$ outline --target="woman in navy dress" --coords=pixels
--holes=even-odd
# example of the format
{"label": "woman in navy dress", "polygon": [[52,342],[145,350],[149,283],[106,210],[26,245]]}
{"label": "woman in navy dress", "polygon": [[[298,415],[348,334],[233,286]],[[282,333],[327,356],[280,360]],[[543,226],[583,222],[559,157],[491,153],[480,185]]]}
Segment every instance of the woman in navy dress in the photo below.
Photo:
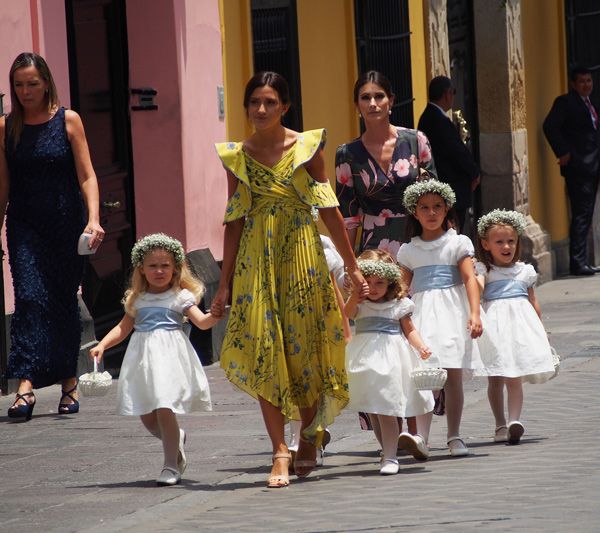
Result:
{"label": "woman in navy dress", "polygon": [[[10,68],[11,113],[0,121],[0,219],[7,215],[7,240],[15,300],[15,309],[11,324],[11,346],[6,377],[20,380],[14,404],[8,410],[8,417],[30,420],[35,402],[34,389],[61,382],[62,395],[59,401],[58,414],[78,413],[76,368],[81,336],[77,292],[82,277],[83,261],[77,252],[78,237],[84,231],[91,234],[89,247],[98,247],[105,233],[99,223],[99,196],[97,179],[92,166],[82,122],[78,114],[60,107],[54,81],[43,57],[33,53],[21,53]],[[88,219],[86,225],[83,201],[86,205]]]}

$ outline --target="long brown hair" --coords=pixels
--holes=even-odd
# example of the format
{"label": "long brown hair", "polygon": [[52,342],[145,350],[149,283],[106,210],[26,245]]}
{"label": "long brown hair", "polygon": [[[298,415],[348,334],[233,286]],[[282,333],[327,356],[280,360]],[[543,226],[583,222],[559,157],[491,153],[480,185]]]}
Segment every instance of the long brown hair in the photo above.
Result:
{"label": "long brown hair", "polygon": [[24,109],[17,96],[14,87],[14,74],[16,70],[27,67],[34,66],[37,70],[40,76],[48,85],[45,97],[48,112],[51,113],[59,106],[59,100],[55,84],[49,68],[43,57],[35,53],[24,52],[18,55],[11,65],[9,76],[11,103],[9,134],[12,138],[14,147],[18,146],[24,125]]}

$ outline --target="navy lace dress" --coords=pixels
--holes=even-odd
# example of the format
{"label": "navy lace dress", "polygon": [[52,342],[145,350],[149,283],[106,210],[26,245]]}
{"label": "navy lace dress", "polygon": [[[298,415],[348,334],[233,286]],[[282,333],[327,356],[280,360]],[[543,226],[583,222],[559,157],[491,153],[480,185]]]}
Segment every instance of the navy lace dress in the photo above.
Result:
{"label": "navy lace dress", "polygon": [[[83,258],[77,254],[77,240],[85,226],[83,204],[70,143],[67,137],[64,108],[60,108],[49,122],[37,125],[25,125],[16,150],[8,133],[5,142],[10,181],[9,200],[7,211],[7,238],[10,266],[14,285],[15,309],[11,324],[11,345],[7,371],[8,378],[30,379],[36,389],[75,376],[81,334],[77,294],[82,275]],[[10,115],[6,123],[10,126]]]}

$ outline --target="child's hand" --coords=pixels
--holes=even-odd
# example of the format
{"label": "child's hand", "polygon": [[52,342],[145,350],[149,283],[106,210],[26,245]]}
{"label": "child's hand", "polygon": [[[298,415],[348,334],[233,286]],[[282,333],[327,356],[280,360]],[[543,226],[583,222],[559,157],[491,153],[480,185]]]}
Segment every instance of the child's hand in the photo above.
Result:
{"label": "child's hand", "polygon": [[478,338],[482,335],[483,329],[480,317],[479,316],[471,315],[468,324],[468,330],[470,331],[470,335],[472,339]]}
{"label": "child's hand", "polygon": [[431,350],[426,346],[422,346],[419,350],[419,354],[421,359],[423,360],[427,360],[432,354]]}
{"label": "child's hand", "polygon": [[104,351],[104,347],[103,347],[99,344],[94,347],[94,348],[90,349],[90,356],[92,359],[96,357],[99,363],[102,359]]}

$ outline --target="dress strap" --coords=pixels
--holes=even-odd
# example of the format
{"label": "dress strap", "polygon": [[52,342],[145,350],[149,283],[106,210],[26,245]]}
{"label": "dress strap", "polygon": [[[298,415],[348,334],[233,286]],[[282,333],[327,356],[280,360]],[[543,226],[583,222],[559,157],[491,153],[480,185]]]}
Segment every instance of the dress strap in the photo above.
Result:
{"label": "dress strap", "polygon": [[413,272],[413,278],[411,284],[411,290],[413,294],[416,293],[434,289],[442,289],[451,287],[463,283],[458,267],[454,265],[429,265],[421,267],[415,268]]}

